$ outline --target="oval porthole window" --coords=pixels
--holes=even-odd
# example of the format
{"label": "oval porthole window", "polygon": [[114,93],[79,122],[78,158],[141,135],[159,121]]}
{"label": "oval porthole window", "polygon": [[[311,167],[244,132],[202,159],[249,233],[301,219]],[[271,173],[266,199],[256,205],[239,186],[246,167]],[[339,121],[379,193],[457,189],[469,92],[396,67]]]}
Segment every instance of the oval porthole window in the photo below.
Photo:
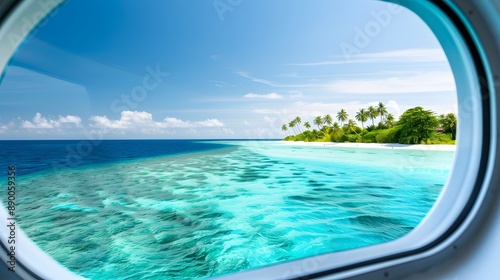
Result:
{"label": "oval porthole window", "polygon": [[345,251],[397,240],[416,228],[430,211],[447,182],[455,155],[458,109],[455,82],[447,57],[434,34],[417,15],[398,5],[374,1],[228,1],[119,1],[73,0],[62,2],[25,37],[9,37],[22,42],[3,71],[0,87],[0,179],[11,188],[0,196],[7,217],[16,218],[14,237],[22,232],[41,250],[74,275],[90,279],[196,279],[220,276],[333,252]]}

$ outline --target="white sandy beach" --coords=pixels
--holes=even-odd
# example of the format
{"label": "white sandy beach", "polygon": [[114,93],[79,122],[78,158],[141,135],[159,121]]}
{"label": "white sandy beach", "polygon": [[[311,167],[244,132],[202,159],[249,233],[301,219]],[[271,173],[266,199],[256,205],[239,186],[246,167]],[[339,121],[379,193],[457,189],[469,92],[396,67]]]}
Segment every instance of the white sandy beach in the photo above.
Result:
{"label": "white sandy beach", "polygon": [[328,148],[360,148],[383,149],[391,149],[414,150],[437,151],[456,151],[456,145],[411,145],[388,143],[345,143],[323,142],[314,142],[292,141],[281,141],[284,145],[307,146],[320,146]]}

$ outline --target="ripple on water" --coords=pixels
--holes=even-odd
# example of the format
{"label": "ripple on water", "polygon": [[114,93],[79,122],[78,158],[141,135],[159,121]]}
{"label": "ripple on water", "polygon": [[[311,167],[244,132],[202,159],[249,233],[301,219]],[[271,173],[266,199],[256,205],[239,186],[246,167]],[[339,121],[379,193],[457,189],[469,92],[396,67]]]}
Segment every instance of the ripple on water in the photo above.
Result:
{"label": "ripple on water", "polygon": [[321,187],[327,185],[324,183],[322,183],[315,180],[308,180],[308,185],[312,187]]}
{"label": "ripple on water", "polygon": [[[328,149],[328,160],[317,160],[311,157],[318,149],[305,147],[295,148],[292,156],[288,148],[267,143],[248,145],[239,142],[237,147],[223,150],[92,166],[61,171],[56,181],[54,172],[39,173],[19,179],[27,188],[19,188],[19,214],[21,226],[34,241],[58,261],[75,272],[91,279],[121,279],[141,277],[152,279],[187,279],[206,278],[279,262],[384,242],[401,236],[412,230],[430,209],[447,177],[447,171],[429,168],[412,170],[407,178],[384,171],[386,167],[377,167],[348,163],[328,162],[347,153],[349,158],[363,157],[363,151],[350,152]],[[389,176],[381,182],[380,173]]]}
{"label": "ripple on water", "polygon": [[94,212],[94,213],[98,212],[98,210],[90,207],[83,207],[75,203],[72,203],[66,202],[64,203],[60,203],[51,207],[52,210],[62,211],[79,212],[90,213]]}

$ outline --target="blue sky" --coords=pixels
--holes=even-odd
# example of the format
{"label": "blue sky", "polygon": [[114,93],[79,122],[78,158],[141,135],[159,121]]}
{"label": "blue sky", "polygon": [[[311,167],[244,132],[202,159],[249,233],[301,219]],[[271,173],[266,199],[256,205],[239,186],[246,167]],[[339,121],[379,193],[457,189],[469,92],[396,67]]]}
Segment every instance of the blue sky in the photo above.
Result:
{"label": "blue sky", "polygon": [[406,109],[416,106],[423,106],[438,113],[456,112],[456,97],[454,81],[446,58],[437,40],[427,26],[413,13],[395,5],[377,1],[283,0],[199,1],[69,0],[25,41],[13,58],[0,83],[0,139],[81,139],[90,133],[99,133],[108,138],[282,138],[281,125],[299,115],[306,122],[318,115],[335,114],[343,107],[353,119],[356,111],[382,101],[397,118]]}

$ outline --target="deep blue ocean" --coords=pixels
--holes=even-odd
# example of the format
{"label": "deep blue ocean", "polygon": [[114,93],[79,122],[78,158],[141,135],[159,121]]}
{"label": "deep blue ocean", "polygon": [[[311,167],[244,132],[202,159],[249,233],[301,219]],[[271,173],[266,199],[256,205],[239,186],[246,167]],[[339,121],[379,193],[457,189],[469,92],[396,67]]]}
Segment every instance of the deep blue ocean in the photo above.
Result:
{"label": "deep blue ocean", "polygon": [[[7,165],[15,165],[18,171],[16,182],[16,214],[20,227],[37,245],[70,271],[89,279],[203,279],[316,255],[373,245],[394,240],[406,234],[419,224],[433,206],[447,180],[455,152],[393,149],[348,148],[306,145],[276,141],[111,140],[98,143],[86,141],[0,141],[0,180],[6,182]],[[5,204],[5,197],[0,195],[0,200]]]}
{"label": "deep blue ocean", "polygon": [[127,160],[196,152],[207,151],[227,147],[227,145],[209,141],[177,140],[104,140],[100,141],[82,140],[32,140],[28,141],[8,140],[0,141],[0,170],[5,171],[9,165],[14,165],[17,167],[18,175],[26,175],[45,170],[52,169],[72,168],[92,164],[118,162]]}

